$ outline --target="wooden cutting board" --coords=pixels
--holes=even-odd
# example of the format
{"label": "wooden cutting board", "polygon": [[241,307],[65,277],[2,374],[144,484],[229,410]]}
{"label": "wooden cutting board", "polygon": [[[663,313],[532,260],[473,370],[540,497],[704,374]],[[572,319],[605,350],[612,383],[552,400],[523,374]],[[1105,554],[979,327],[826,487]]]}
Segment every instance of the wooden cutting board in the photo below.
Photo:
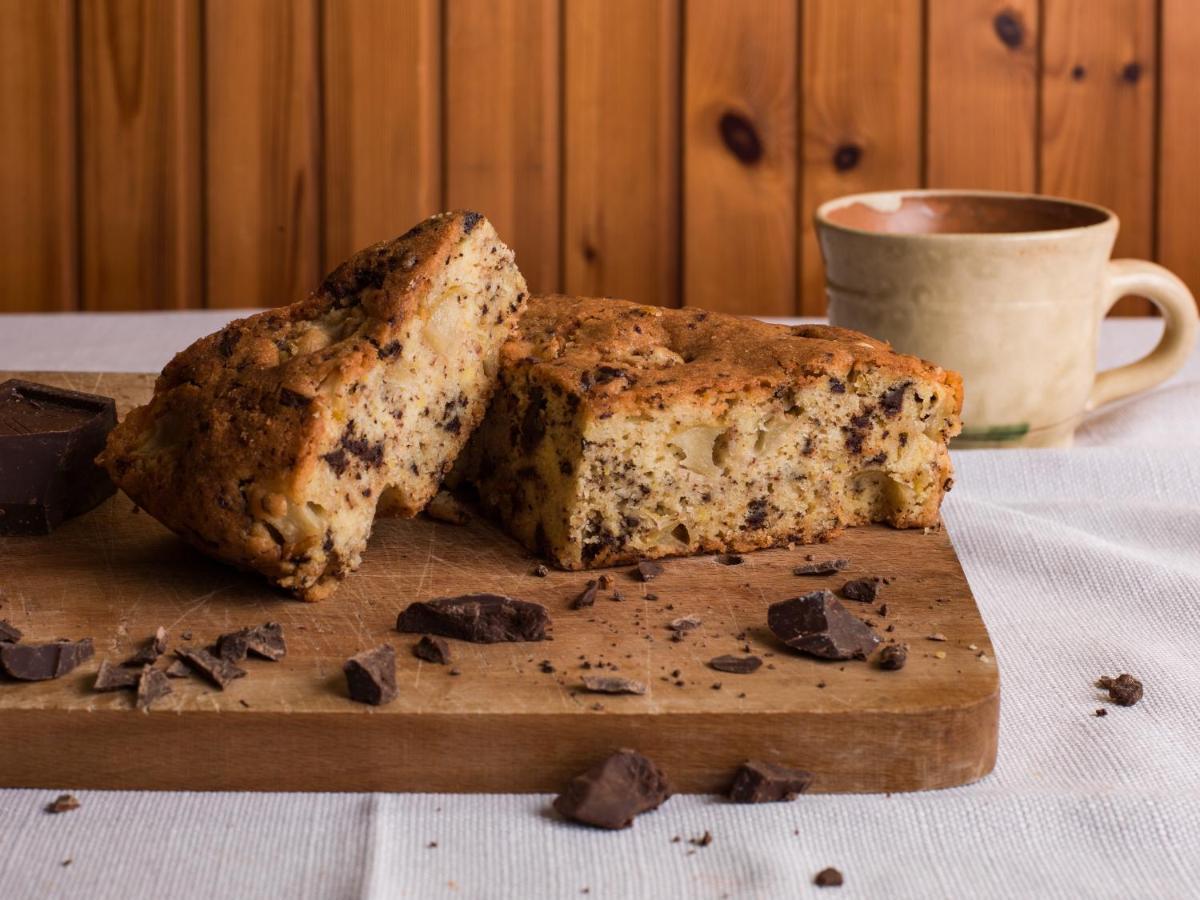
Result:
{"label": "wooden cutting board", "polygon": [[[992,646],[946,532],[854,528],[828,546],[748,553],[742,566],[723,566],[710,556],[665,562],[665,574],[645,585],[624,568],[609,570],[621,601],[604,591],[592,609],[574,612],[567,607],[593,573],[530,574],[536,561],[486,521],[458,527],[422,519],[378,521],[364,564],[328,602],[308,605],[282,596],[257,579],[200,556],[120,494],[47,537],[0,537],[0,614],[25,632],[26,640],[93,637],[97,657],[59,681],[0,684],[0,785],[131,789],[510,792],[557,791],[574,774],[615,748],[633,746],[660,763],[679,792],[723,790],[737,764],[752,757],[811,769],[816,792],[870,792],[939,788],[974,781],[992,770],[997,748],[999,681]],[[172,680],[174,692],[145,714],[133,709],[131,695],[90,690],[101,659],[120,661],[162,624],[176,643],[189,631],[195,644],[267,620],[283,623],[289,650],[282,662],[247,661],[248,675],[221,691],[195,678]],[[880,598],[889,613],[847,600],[847,607],[911,649],[907,668],[892,673],[862,662],[823,662],[795,655],[765,628],[769,603],[867,574],[891,577]],[[413,657],[414,636],[393,631],[397,613],[412,601],[479,591],[502,592],[546,605],[554,621],[552,642],[486,645],[451,642],[457,674]],[[397,648],[399,699],[380,709],[347,700],[341,664],[350,654],[385,642]],[[14,373],[31,380],[114,396],[121,413],[150,395],[151,375]],[[645,696],[602,696],[580,692],[583,662],[608,663],[650,687]],[[749,676],[716,672],[706,665],[713,656],[739,653],[747,644],[766,664]],[[834,577],[796,577],[791,570],[809,554],[849,558],[847,571]],[[666,623],[690,614],[703,624],[680,642],[672,641]]]}

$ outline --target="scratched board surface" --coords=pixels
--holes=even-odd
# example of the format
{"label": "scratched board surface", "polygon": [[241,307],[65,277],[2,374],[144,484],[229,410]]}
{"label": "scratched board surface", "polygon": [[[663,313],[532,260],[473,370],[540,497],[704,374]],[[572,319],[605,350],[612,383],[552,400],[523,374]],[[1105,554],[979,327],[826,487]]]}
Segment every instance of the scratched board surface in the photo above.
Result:
{"label": "scratched board surface", "polygon": [[[191,550],[121,494],[48,536],[0,538],[0,613],[31,640],[93,637],[97,656],[61,680],[29,684],[0,681],[0,784],[154,789],[549,791],[613,748],[632,746],[656,758],[679,791],[718,791],[744,758],[763,758],[809,768],[820,791],[912,790],[966,783],[990,772],[996,751],[999,680],[990,641],[945,532],[853,529],[827,546],[746,554],[742,565],[722,565],[714,556],[666,561],[664,574],[647,584],[618,567],[593,608],[572,612],[570,602],[596,573],[530,574],[538,562],[486,520],[458,526],[426,520],[379,519],[362,567],[325,603],[305,604]],[[145,713],[133,710],[130,695],[90,690],[101,659],[123,660],[161,624],[174,645],[208,643],[224,632],[267,621],[283,624],[289,652],[280,662],[247,661],[248,675],[221,691],[196,678],[172,680],[173,693]],[[778,600],[868,574],[890,577],[880,598],[889,609],[847,601],[847,607],[911,649],[907,667],[892,673],[863,662],[830,663],[797,656],[775,640],[766,628],[766,607]],[[416,637],[395,632],[396,614],[414,600],[480,591],[504,593],[546,605],[553,620],[552,641],[479,646],[451,640],[452,665],[427,664],[410,653]],[[380,709],[352,703],[346,696],[342,664],[351,654],[386,642],[396,648],[399,698]],[[114,396],[120,413],[150,395],[151,375],[23,373],[20,377]],[[581,677],[598,671],[638,679],[649,688],[644,696],[605,696],[583,692]],[[796,577],[791,571],[806,555],[847,557],[851,566],[836,577]],[[715,672],[707,661],[748,648],[766,663],[749,676]],[[676,642],[666,624],[685,615],[699,618],[701,626]]]}

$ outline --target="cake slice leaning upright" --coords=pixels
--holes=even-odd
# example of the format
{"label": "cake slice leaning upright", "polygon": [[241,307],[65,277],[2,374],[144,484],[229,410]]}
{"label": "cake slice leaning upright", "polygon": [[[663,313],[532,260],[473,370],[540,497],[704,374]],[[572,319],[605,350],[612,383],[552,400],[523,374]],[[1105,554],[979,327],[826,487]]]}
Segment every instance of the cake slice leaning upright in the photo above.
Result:
{"label": "cake slice leaning upright", "polygon": [[476,484],[482,500],[521,542],[568,570],[688,553],[754,549],[827,539],[846,526],[882,521],[901,528],[936,525],[941,501],[952,482],[947,443],[959,430],[962,390],[960,377],[853,331],[819,326],[783,327],[716,313],[642,306],[618,300],[546,296],[534,298],[502,353],[500,383],[488,414],[465,451],[458,473]]}
{"label": "cake slice leaning upright", "polygon": [[414,515],[426,505],[482,415],[496,383],[499,351],[525,305],[526,287],[512,255],[485,218],[471,211],[435,215],[400,237],[362,250],[330,274],[314,294],[299,303],[237,321],[180,352],[163,370],[149,404],[134,410],[111,432],[102,461],[116,483],[142,508],[204,552],[262,574],[307,600],[322,599],[359,563],[380,501],[391,514]]}

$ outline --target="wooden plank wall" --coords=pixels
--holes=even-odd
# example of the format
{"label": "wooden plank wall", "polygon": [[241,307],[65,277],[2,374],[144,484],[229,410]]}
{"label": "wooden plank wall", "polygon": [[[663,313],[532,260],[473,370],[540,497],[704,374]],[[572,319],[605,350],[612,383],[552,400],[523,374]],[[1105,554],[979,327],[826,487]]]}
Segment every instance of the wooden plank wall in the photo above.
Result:
{"label": "wooden plank wall", "polygon": [[1117,210],[1123,222],[1117,253],[1160,259],[1200,292],[1200,262],[1193,222],[1200,203],[1200,4],[1192,0],[0,0],[0,311],[272,306],[298,299],[351,250],[397,233],[437,209],[466,205],[486,212],[513,246],[532,287],[761,314],[821,313],[823,276],[810,215],[820,201],[851,191],[920,185],[1038,191],[1098,201]]}

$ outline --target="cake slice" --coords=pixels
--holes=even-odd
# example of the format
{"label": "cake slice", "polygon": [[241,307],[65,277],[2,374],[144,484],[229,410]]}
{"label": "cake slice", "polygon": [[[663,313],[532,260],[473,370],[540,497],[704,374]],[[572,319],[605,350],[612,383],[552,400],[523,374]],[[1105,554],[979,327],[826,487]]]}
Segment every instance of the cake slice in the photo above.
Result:
{"label": "cake slice", "polygon": [[786,543],[824,541],[845,527],[877,521],[904,528],[936,525],[942,497],[952,484],[947,441],[960,430],[961,380],[957,374],[891,351],[887,345],[852,331],[820,326],[785,327],[694,309],[663,309],[614,300],[547,296],[534,298],[501,356],[500,386],[455,475],[474,482],[482,501],[524,545],[570,570],[643,559],[701,552],[752,550]]}
{"label": "cake slice", "polygon": [[434,216],[398,238],[362,250],[330,274],[312,296],[296,304],[236,321],[179,353],[159,376],[151,403],[132,411],[110,436],[101,460],[115,481],[140,506],[204,552],[260,573],[306,600],[322,599],[358,566],[380,501],[391,514],[413,516],[425,506],[482,416],[495,385],[499,351],[524,306],[526,286],[508,249],[485,218],[472,211]]}

